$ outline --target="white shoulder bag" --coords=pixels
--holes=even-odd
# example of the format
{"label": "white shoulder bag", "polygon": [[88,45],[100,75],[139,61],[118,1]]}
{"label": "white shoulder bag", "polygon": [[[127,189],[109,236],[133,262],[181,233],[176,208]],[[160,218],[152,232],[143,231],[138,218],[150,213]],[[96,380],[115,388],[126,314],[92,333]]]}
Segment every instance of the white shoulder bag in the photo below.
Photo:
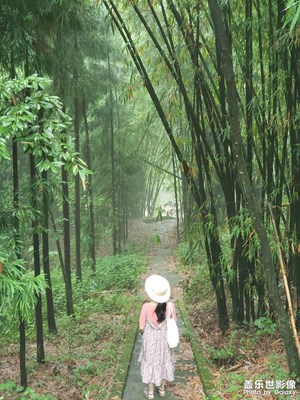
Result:
{"label": "white shoulder bag", "polygon": [[179,342],[179,332],[174,316],[172,312],[174,305],[171,303],[169,303],[170,308],[168,317],[167,318],[167,341],[170,348],[174,348],[178,346]]}

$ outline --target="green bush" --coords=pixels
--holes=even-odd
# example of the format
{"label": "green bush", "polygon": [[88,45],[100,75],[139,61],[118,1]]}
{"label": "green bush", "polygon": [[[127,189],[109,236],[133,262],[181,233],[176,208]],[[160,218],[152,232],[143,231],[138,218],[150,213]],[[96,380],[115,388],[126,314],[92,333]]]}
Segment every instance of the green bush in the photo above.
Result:
{"label": "green bush", "polygon": [[145,269],[145,263],[142,258],[142,257],[136,254],[126,254],[124,255],[104,257],[97,262],[97,282],[98,290],[108,290],[117,289],[136,290],[139,286],[139,276]]}
{"label": "green bush", "polygon": [[276,323],[271,320],[270,318],[266,317],[262,317],[254,321],[254,325],[257,329],[257,333],[262,335],[263,334],[273,334],[276,332],[277,328],[277,327]]}
{"label": "green bush", "polygon": [[200,257],[201,251],[199,251],[199,242],[191,242],[193,241],[188,242],[182,241],[184,242],[179,243],[176,250],[176,257],[181,265],[181,267],[185,267],[188,266],[189,268],[193,265],[195,265],[200,261],[201,255]]}
{"label": "green bush", "polygon": [[0,385],[0,400],[4,400],[9,398],[13,398],[17,400],[55,400],[55,397],[48,395],[39,394],[35,393],[35,391],[29,387],[27,387],[24,391],[24,387],[17,387],[16,383],[12,381],[8,381]]}
{"label": "green bush", "polygon": [[[91,377],[105,375],[108,370],[112,374],[119,356],[122,352],[122,348],[128,325],[131,321],[134,305],[139,301],[140,276],[146,269],[146,260],[140,253],[130,253],[121,255],[101,258],[97,263],[96,273],[92,273],[90,269],[82,268],[82,282],[76,282],[76,277],[72,273],[72,288],[75,314],[71,317],[66,315],[65,287],[60,268],[54,267],[51,271],[51,276],[58,335],[50,335],[45,328],[44,334],[51,343],[52,340],[61,342],[64,350],[60,353],[46,353],[47,361],[53,362],[59,366],[69,365],[72,360],[80,360],[69,378],[76,379],[76,386],[82,393],[84,400],[91,389],[90,383]],[[17,384],[10,381],[0,385],[0,400],[9,398],[18,400],[29,399],[54,400],[51,396],[39,395],[34,392],[35,387],[18,392]],[[0,345],[19,341],[15,321],[9,313],[5,312],[0,315],[0,328],[5,327],[0,338]],[[28,340],[35,339],[35,326],[33,322],[27,325],[26,335]],[[27,366],[29,375],[36,367],[36,363],[32,357]],[[98,388],[99,398],[105,398],[108,388],[101,388],[101,396]],[[44,315],[46,315],[46,302],[43,301]],[[43,388],[44,382],[42,378],[38,385]],[[15,330],[15,336],[11,335]]]}

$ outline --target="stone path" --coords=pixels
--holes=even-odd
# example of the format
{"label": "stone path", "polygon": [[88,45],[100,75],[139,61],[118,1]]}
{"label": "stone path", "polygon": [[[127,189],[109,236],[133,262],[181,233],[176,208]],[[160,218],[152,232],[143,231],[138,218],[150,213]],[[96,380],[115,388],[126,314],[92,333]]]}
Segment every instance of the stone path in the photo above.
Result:
{"label": "stone path", "polygon": [[[176,307],[179,329],[181,333],[181,338],[180,344],[176,350],[176,360],[175,381],[167,386],[166,395],[165,400],[178,399],[204,399],[205,397],[197,373],[197,369],[193,359],[193,354],[188,344],[182,336],[182,333],[184,328],[178,307]],[[151,257],[149,263],[148,274],[158,274],[162,275],[169,280],[172,290],[172,300],[176,303],[176,299],[178,298],[176,286],[180,279],[174,270],[174,262],[172,262],[171,250],[175,243],[175,237],[176,221],[171,219],[156,223],[154,223],[153,232],[160,236],[161,244],[151,244]],[[140,369],[140,364],[138,360],[142,339],[140,334],[137,334],[131,360],[126,383],[122,398],[124,400],[140,400],[144,398],[143,392],[145,385],[141,382]],[[141,283],[141,293],[144,293],[144,279]],[[192,392],[197,392],[192,395],[190,386],[193,386]],[[155,393],[155,398],[159,398],[158,393]]]}

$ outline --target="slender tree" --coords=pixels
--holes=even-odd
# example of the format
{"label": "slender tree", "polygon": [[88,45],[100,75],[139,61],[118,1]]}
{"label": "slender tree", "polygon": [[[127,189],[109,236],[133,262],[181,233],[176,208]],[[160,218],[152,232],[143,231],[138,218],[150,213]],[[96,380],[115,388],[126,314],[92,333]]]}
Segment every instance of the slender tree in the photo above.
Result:
{"label": "slender tree", "polygon": [[[37,353],[37,363],[45,363],[44,339],[43,332],[42,304],[42,299],[41,294],[38,294],[36,306],[35,310],[36,314],[36,331]],[[40,243],[38,229],[38,221],[36,216],[32,221],[33,235],[33,253],[34,267],[35,277],[37,277],[41,274],[40,255]],[[30,154],[30,166],[31,184],[32,198],[31,198],[33,210],[37,211],[37,197],[38,199],[37,190],[37,173],[36,169],[35,158],[33,154]]]}
{"label": "slender tree", "polygon": [[[89,254],[91,261],[92,272],[95,272],[96,262],[95,236],[95,223],[94,208],[93,191],[92,174],[89,174],[88,178],[87,191],[87,203],[89,211]],[[88,170],[92,170],[91,152],[90,135],[89,126],[87,116],[87,106],[85,96],[82,101],[82,112],[84,124],[85,136],[85,148],[84,153],[86,158]]]}
{"label": "slender tree", "polygon": [[43,230],[42,235],[43,253],[43,269],[47,286],[46,290],[47,310],[47,315],[48,329],[50,333],[56,333],[57,331],[55,317],[53,297],[51,277],[50,269],[49,248],[49,203],[48,198],[49,194],[48,181],[48,174],[46,170],[41,173],[43,189],[42,196],[43,220]]}
{"label": "slender tree", "polygon": [[117,254],[117,218],[116,195],[117,197],[116,188],[116,173],[115,150],[115,134],[114,111],[114,102],[113,91],[112,84],[113,86],[112,71],[110,57],[109,52],[107,61],[108,65],[109,82],[109,99],[110,121],[110,137],[111,171],[111,185],[112,207],[112,237],[113,255]]}

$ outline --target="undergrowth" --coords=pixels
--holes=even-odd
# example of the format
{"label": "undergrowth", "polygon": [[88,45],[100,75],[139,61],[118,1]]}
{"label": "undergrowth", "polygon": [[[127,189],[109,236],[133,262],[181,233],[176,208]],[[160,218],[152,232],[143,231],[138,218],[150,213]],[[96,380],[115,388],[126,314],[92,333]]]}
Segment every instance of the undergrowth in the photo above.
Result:
{"label": "undergrowth", "polygon": [[[236,327],[232,322],[229,329],[222,335],[218,325],[216,302],[206,260],[203,251],[190,243],[181,243],[177,249],[176,255],[178,262],[178,271],[181,275],[184,300],[190,315],[191,320],[199,336],[199,345],[206,354],[207,360],[214,377],[216,386],[223,399],[254,399],[256,394],[244,394],[244,388],[245,382],[252,382],[254,386],[261,382],[265,385],[282,381],[286,383],[290,380],[285,355],[280,337],[278,333],[277,324],[266,316],[257,319],[254,323]],[[282,393],[276,394],[276,399],[291,399],[296,398],[298,394],[291,396],[287,393]],[[227,293],[228,303],[230,303],[230,294]],[[230,311],[230,304],[227,305]]]}
{"label": "undergrowth", "polygon": [[[46,320],[44,324],[45,347],[46,357],[45,373],[40,372],[35,360],[34,348],[35,330],[33,320],[27,324],[27,342],[30,349],[27,353],[27,369],[30,382],[30,386],[24,391],[8,376],[0,375],[0,399],[37,399],[51,400],[57,398],[55,394],[55,386],[66,385],[66,389],[73,387],[75,392],[68,397],[75,399],[104,399],[109,391],[118,359],[122,353],[124,340],[127,329],[132,321],[132,312],[137,302],[140,302],[138,291],[140,275],[146,270],[146,262],[142,254],[125,254],[116,256],[103,257],[97,261],[95,275],[88,269],[83,270],[83,282],[77,283],[73,277],[73,298],[75,315],[71,317],[66,315],[65,288],[63,283],[62,274],[59,268],[53,268],[51,274],[58,332],[56,335],[47,333]],[[5,348],[9,347],[15,350],[13,356],[17,361],[18,353],[18,334],[16,321],[12,320],[10,316],[4,313],[0,321],[2,332],[0,339],[0,354],[5,356]],[[46,316],[46,307],[43,303],[43,315]],[[48,384],[52,380],[52,385]]]}

